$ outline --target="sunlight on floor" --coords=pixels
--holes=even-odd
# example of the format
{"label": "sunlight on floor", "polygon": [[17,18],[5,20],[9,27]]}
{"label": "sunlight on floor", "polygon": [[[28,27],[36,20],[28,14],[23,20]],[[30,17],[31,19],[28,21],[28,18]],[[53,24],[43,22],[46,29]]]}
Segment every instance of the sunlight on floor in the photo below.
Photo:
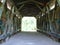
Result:
{"label": "sunlight on floor", "polygon": [[37,24],[36,19],[35,17],[23,17],[22,19],[21,30],[24,31],[28,32],[26,31],[31,32],[36,32],[37,27],[36,22]]}

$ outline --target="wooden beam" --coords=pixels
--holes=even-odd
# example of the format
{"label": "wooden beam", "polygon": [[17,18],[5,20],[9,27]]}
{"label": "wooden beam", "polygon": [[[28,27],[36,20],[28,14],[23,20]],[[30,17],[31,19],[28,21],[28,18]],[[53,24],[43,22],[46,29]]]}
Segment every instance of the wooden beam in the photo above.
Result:
{"label": "wooden beam", "polygon": [[42,8],[37,4],[35,4],[39,9],[43,12]]}
{"label": "wooden beam", "polygon": [[44,6],[44,4],[34,0],[27,0],[29,1],[24,1],[20,3],[16,4],[18,5],[25,4],[23,3],[33,2],[40,5]]}
{"label": "wooden beam", "polygon": [[22,4],[18,10],[20,10],[24,7],[24,3],[23,6]]}
{"label": "wooden beam", "polygon": [[17,4],[18,5],[24,4],[27,3],[31,1],[29,1],[24,1]]}
{"label": "wooden beam", "polygon": [[33,2],[42,6],[44,6],[44,4],[34,0],[31,2]]}

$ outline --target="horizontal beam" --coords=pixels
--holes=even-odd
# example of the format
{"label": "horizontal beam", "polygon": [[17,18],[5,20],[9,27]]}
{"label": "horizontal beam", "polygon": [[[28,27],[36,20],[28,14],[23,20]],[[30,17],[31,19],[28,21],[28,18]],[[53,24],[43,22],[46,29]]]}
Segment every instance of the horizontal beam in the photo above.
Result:
{"label": "horizontal beam", "polygon": [[31,1],[42,6],[44,6],[44,4],[37,1]]}
{"label": "horizontal beam", "polygon": [[21,5],[22,4],[30,2],[28,1],[24,1],[19,3],[16,5]]}

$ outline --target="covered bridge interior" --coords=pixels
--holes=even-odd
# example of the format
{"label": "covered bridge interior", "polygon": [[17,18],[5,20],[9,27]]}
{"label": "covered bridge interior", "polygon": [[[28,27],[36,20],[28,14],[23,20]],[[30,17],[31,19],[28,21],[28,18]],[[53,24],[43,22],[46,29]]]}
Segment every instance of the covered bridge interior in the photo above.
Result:
{"label": "covered bridge interior", "polygon": [[[47,35],[47,37],[49,37],[53,39],[54,39],[54,40],[59,42],[60,40],[60,0],[0,0],[0,41],[1,43],[5,41],[7,40],[5,39],[12,37],[10,36],[14,35],[18,33],[22,33],[23,35],[26,34],[30,34],[31,33],[30,37],[32,35],[33,37],[33,33],[37,32],[41,33],[45,35]],[[24,30],[27,31],[27,30],[30,32],[23,32]],[[35,32],[33,32],[34,29]],[[33,43],[28,43],[31,44]],[[39,44],[34,44],[37,45]],[[19,37],[18,35],[17,37]],[[51,43],[50,45],[52,45]],[[56,43],[55,45],[57,45]]]}

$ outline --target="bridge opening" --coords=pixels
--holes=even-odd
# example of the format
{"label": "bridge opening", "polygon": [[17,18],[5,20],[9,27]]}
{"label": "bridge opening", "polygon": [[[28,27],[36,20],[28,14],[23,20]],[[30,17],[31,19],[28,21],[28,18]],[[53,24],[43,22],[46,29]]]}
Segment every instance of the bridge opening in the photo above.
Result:
{"label": "bridge opening", "polygon": [[21,30],[25,32],[36,32],[37,28],[37,21],[35,17],[23,17],[21,23]]}

